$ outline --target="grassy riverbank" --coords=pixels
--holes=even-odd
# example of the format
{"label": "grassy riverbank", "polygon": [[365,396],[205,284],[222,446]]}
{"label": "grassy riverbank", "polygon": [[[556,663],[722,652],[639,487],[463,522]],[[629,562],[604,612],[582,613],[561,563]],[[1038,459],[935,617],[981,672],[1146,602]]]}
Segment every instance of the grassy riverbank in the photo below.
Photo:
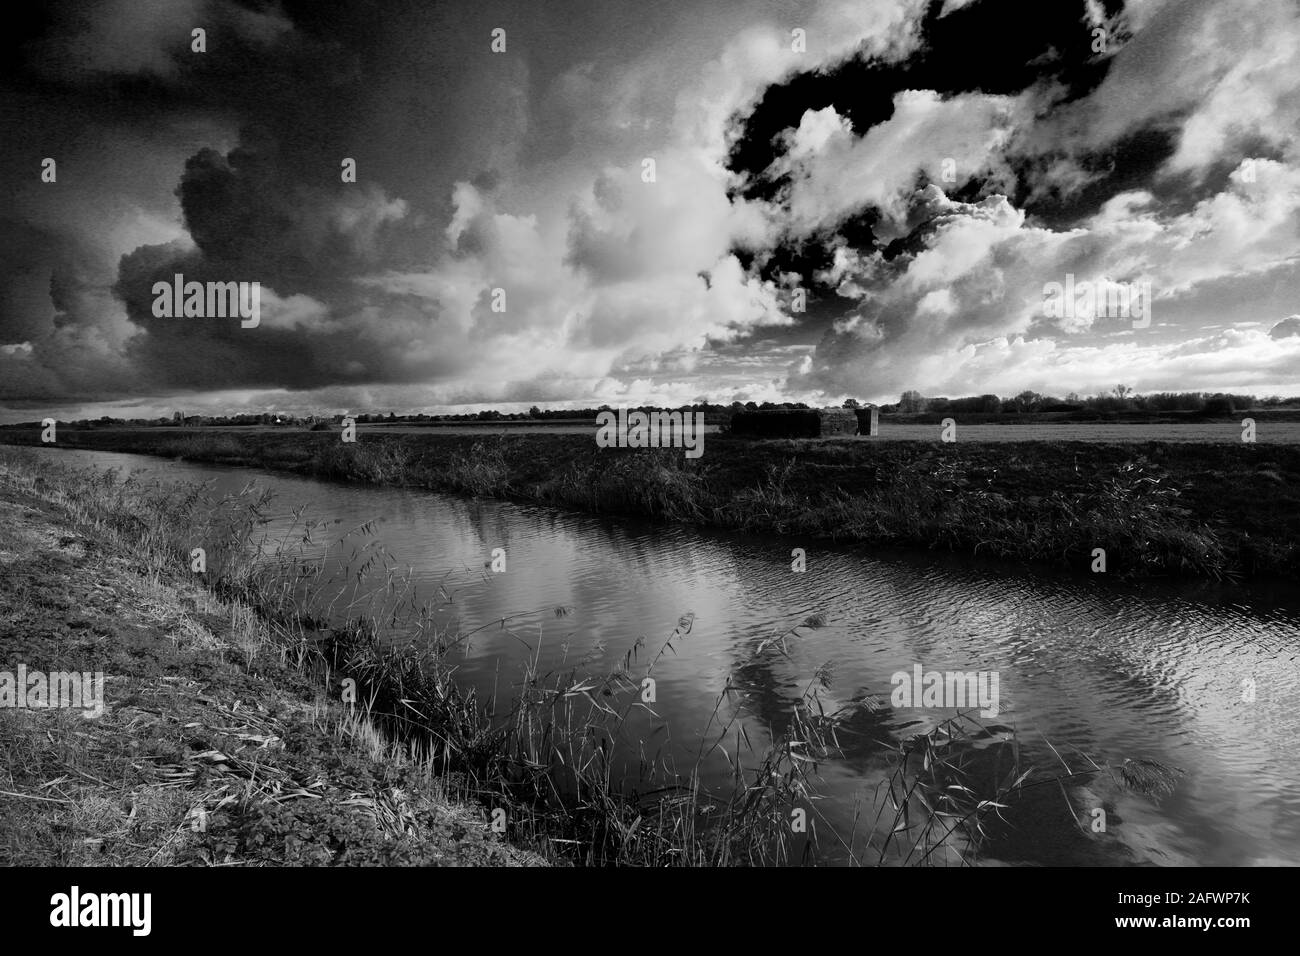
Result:
{"label": "grassy riverbank", "polygon": [[438,772],[426,755],[386,738],[368,717],[327,698],[324,688],[294,663],[286,647],[248,606],[165,572],[141,540],[93,505],[93,495],[66,480],[13,468],[0,465],[0,671],[103,673],[104,714],[90,719],[76,710],[0,708],[0,865],[542,865],[540,856],[513,847],[491,832],[484,809]]}
{"label": "grassy riverbank", "polygon": [[[882,441],[861,439],[748,441],[709,435],[704,456],[690,461],[674,450],[600,449],[589,436],[530,434],[489,437],[451,434],[368,432],[362,427],[356,443],[344,443],[337,432],[60,429],[58,445],[179,457],[194,461],[273,468],[325,478],[491,496],[584,510],[820,539],[925,547],[1091,569],[1096,548],[1105,549],[1108,574],[1220,577],[1261,574],[1300,579],[1300,445],[1232,441],[1163,443]],[[32,430],[0,432],[1,441],[35,444],[39,435]]]}

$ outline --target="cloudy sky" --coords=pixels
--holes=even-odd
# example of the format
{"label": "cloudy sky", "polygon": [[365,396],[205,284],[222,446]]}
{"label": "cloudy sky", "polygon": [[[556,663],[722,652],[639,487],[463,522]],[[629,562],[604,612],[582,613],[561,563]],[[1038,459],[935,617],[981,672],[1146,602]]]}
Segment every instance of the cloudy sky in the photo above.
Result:
{"label": "cloudy sky", "polygon": [[[0,91],[0,419],[283,411],[410,411],[733,400],[890,401],[911,387],[930,395],[1096,392],[1122,382],[1142,391],[1209,390],[1300,395],[1300,5],[1293,0],[717,0],[605,0],[339,3],[329,0],[79,0],[47,4],[25,33],[6,32]],[[188,279],[260,282],[261,325],[246,330],[237,319],[155,318],[151,284],[179,272]],[[1150,324],[1083,308],[1047,315],[1044,284],[1151,284]],[[343,159],[356,160],[357,182],[342,182]],[[56,181],[42,182],[43,159],[55,159]],[[192,50],[194,28],[205,30],[206,51]]]}

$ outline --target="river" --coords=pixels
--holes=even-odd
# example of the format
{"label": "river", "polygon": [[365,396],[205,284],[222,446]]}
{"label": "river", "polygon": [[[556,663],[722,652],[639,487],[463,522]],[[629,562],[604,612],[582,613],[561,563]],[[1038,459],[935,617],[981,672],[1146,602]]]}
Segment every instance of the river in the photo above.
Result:
{"label": "river", "polygon": [[[114,468],[164,479],[208,482],[214,496],[237,491],[251,481],[275,491],[276,518],[264,529],[273,537],[287,527],[290,506],[304,504],[316,518],[338,519],[341,530],[375,520],[375,536],[429,598],[438,596],[438,622],[469,633],[458,675],[484,695],[508,695],[527,655],[536,655],[543,671],[578,665],[597,674],[615,667],[643,636],[642,667],[688,612],[694,621],[655,668],[655,709],[684,753],[696,747],[727,679],[761,642],[819,614],[826,625],[796,629],[784,641],[785,650],[743,670],[744,699],[733,704],[755,746],[784,721],[823,663],[834,674],[820,697],[827,712],[869,693],[886,705],[841,739],[843,755],[820,766],[817,787],[822,818],[847,833],[857,806],[871,818],[894,744],[952,714],[951,710],[891,708],[891,674],[923,670],[995,672],[999,678],[1000,713],[985,722],[998,741],[1015,732],[1029,761],[1052,774],[1089,766],[1079,751],[1115,768],[1126,758],[1154,760],[1184,771],[1171,795],[1151,798],[1120,787],[1104,772],[1038,788],[1010,809],[979,862],[992,865],[1207,865],[1300,864],[1300,775],[1295,758],[1300,732],[1300,599],[1282,589],[1242,584],[1132,584],[923,552],[892,552],[790,538],[694,530],[404,489],[333,484],[281,474],[102,452],[37,449],[61,462]],[[492,572],[493,549],[504,549],[505,572]],[[796,547],[806,551],[806,571],[791,570]],[[1105,832],[1093,832],[1096,807],[1105,811]],[[725,766],[708,765],[720,784]]]}

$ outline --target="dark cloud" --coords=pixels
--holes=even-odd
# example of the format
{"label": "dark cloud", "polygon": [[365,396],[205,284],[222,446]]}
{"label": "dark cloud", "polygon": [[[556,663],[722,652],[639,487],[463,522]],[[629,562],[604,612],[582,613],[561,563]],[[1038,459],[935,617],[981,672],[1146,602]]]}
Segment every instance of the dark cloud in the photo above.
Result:
{"label": "dark cloud", "polygon": [[1270,329],[1269,336],[1274,339],[1279,339],[1300,336],[1300,315],[1293,315],[1279,322]]}
{"label": "dark cloud", "polygon": [[282,161],[276,140],[264,132],[245,132],[238,147],[225,156],[212,149],[204,149],[188,160],[176,192],[189,235],[210,264],[266,282],[285,294],[372,269],[382,256],[381,234],[386,226],[403,218],[407,206],[402,200],[390,200],[372,183],[342,183],[337,167],[333,172],[338,181],[332,188],[304,181],[299,168]]}
{"label": "dark cloud", "polygon": [[[745,179],[743,194],[751,198],[772,198],[781,183],[764,175],[775,157],[774,144],[782,132],[797,127],[805,111],[834,106],[840,115],[848,118],[858,136],[893,116],[895,94],[905,90],[932,90],[946,97],[963,93],[1016,94],[1037,85],[1054,84],[1057,104],[1077,99],[1094,90],[1106,75],[1108,61],[1094,53],[1084,0],[1061,0],[1047,4],[1036,0],[984,0],[944,15],[944,0],[933,0],[919,26],[920,48],[915,55],[897,63],[855,58],[834,69],[802,73],[769,88],[744,122],[729,156],[729,167]],[[1110,16],[1119,12],[1120,0],[1107,0],[1105,7]]]}
{"label": "dark cloud", "polygon": [[[1111,50],[1131,38],[1121,0],[1091,5],[1085,0],[1044,4],[1029,0],[983,0],[949,12],[942,0],[933,0],[920,23],[918,52],[895,64],[875,59],[852,59],[832,70],[803,72],[768,88],[751,112],[739,120],[728,163],[740,182],[733,195],[785,204],[789,201],[790,171],[780,161],[805,113],[832,107],[859,138],[895,117],[896,96],[906,90],[931,90],[945,97],[973,94],[1015,95],[1038,90],[1038,110],[1059,110],[1093,93],[1107,76],[1111,59],[1094,51],[1095,15],[1103,15]],[[973,204],[992,195],[1007,195],[1035,222],[1066,229],[1124,190],[1151,186],[1154,172],[1170,158],[1177,144],[1176,124],[1172,116],[1160,124],[1128,132],[1099,149],[1072,152],[1024,143],[1014,135],[1004,149],[1006,165],[998,169],[964,169],[956,181],[941,184],[952,199]],[[786,234],[762,261],[762,275],[768,279],[788,270],[809,278],[827,270],[839,247],[893,258],[916,236],[879,234],[880,210],[866,203],[846,210],[842,222],[805,234]],[[1171,183],[1156,196],[1189,205],[1194,200],[1184,183]],[[924,170],[926,157],[916,156],[915,190],[937,181]]]}
{"label": "dark cloud", "polygon": [[[1028,307],[1039,288],[1066,269],[1114,280],[1146,271],[1164,278],[1163,316],[1150,334],[1187,339],[1183,352],[1141,353],[1201,375],[1195,360],[1234,375],[1268,354],[1272,373],[1298,339],[1269,337],[1260,317],[1287,314],[1291,288],[1273,272],[1294,259],[1294,50],[1290,0],[1258,0],[1243,14],[1206,0],[576,0],[563,10],[518,0],[361,4],[349,0],[54,0],[0,40],[0,172],[13,198],[0,210],[0,397],[8,405],[194,393],[193,402],[282,401],[284,390],[349,405],[358,398],[417,408],[421,402],[679,400],[713,390],[812,400],[839,388],[865,399],[864,382],[921,386],[954,370],[973,378],[1026,368],[1046,357],[1059,330]],[[189,281],[260,282],[264,304],[258,329],[237,322],[155,318],[152,285],[180,273]],[[1178,328],[1178,315],[1211,324],[1216,282],[1244,328],[1228,347]],[[1089,334],[1117,329],[1103,324],[1068,329],[1071,370],[1118,361]],[[788,49],[790,26],[808,26],[809,49],[797,58]],[[41,157],[58,157],[58,184],[37,177]],[[488,48],[490,31],[508,27],[510,54]],[[1103,23],[1112,47],[1094,54],[1092,30]],[[207,53],[190,51],[190,30],[207,29]],[[343,184],[339,164],[355,159],[359,181]],[[640,179],[640,162],[658,159],[658,181]],[[790,311],[798,285],[809,292],[806,312]],[[493,289],[509,292],[509,311],[493,311]],[[940,177],[940,163],[956,156],[956,178]]]}

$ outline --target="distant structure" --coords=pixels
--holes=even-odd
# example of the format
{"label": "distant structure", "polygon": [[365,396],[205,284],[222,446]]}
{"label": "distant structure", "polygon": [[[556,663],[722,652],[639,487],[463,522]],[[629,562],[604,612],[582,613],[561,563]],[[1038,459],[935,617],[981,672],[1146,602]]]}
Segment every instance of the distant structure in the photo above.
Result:
{"label": "distant structure", "polygon": [[736,411],[731,418],[731,433],[738,436],[761,438],[811,438],[841,435],[850,436],[857,434],[859,429],[858,418],[853,409],[839,408],[818,409],[781,409]]}
{"label": "distant structure", "polygon": [[874,437],[879,436],[879,407],[875,405],[859,406],[853,410],[857,418],[858,435]]}

